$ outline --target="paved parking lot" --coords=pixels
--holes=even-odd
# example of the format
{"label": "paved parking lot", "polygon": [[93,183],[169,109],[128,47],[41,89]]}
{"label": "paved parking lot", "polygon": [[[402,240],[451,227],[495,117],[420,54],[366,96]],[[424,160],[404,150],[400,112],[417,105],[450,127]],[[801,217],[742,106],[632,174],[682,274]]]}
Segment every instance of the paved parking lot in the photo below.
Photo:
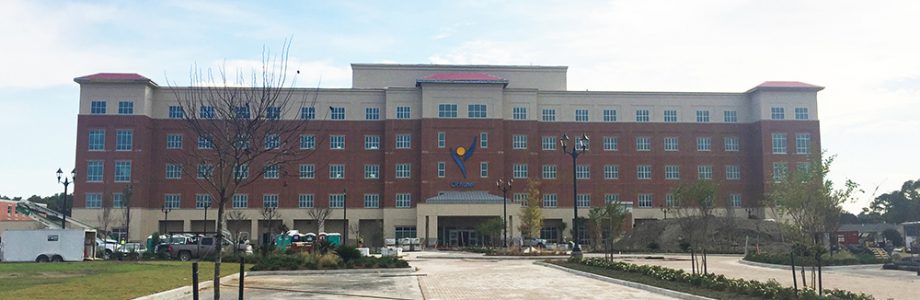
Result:
{"label": "paved parking lot", "polygon": [[[245,299],[394,299],[421,299],[422,297],[415,275],[408,273],[387,273],[385,274],[316,274],[251,276],[245,279]],[[238,281],[234,280],[221,285],[221,298],[226,299],[238,299]],[[201,290],[202,299],[209,299],[214,292],[211,288]]]}

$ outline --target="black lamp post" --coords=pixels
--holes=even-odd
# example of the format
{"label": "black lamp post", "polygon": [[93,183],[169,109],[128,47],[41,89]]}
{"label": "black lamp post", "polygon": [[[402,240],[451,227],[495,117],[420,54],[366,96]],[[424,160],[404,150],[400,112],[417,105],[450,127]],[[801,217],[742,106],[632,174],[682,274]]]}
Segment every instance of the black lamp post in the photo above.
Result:
{"label": "black lamp post", "polygon": [[210,197],[209,197],[204,205],[204,228],[203,232],[206,233],[207,233],[208,227],[208,216],[207,218],[208,213],[208,209],[211,204]]}
{"label": "black lamp post", "polygon": [[510,189],[513,183],[513,179],[505,180],[501,177],[496,183],[497,188],[502,191],[503,195],[503,213],[502,217],[503,225],[503,233],[504,237],[503,242],[504,247],[508,248],[507,227],[508,227],[507,222],[507,193]]}
{"label": "black lamp post", "polygon": [[664,218],[665,220],[667,219],[667,215],[670,209],[670,207],[666,205],[660,205],[660,209],[663,213],[664,214]]}
{"label": "black lamp post", "polygon": [[164,223],[162,231],[164,232],[168,230],[168,217],[169,211],[170,213],[172,209],[170,208],[164,203],[161,209],[161,210],[164,214]]}
{"label": "black lamp post", "polygon": [[[58,182],[64,185],[64,192],[63,196],[61,200],[61,206],[60,210],[61,214],[61,222],[62,229],[66,229],[66,217],[68,208],[67,207],[67,199],[68,187],[71,183],[75,181],[76,177],[76,170],[72,170],[70,178],[63,176],[63,172],[59,167],[56,173]],[[62,182],[62,177],[64,178]]]}
{"label": "black lamp post", "polygon": [[747,212],[747,217],[748,219],[752,219],[752,214],[754,210],[755,209],[748,207],[750,208],[745,208],[746,214]]}
{"label": "black lamp post", "polygon": [[570,140],[566,133],[560,137],[559,141],[562,147],[563,152],[571,156],[573,164],[573,205],[574,217],[573,222],[574,244],[572,252],[572,257],[578,258],[582,257],[582,252],[579,244],[578,223],[577,225],[578,217],[577,188],[577,160],[578,156],[586,152],[588,146],[587,144],[589,140],[588,136],[585,133],[581,138],[577,138],[575,145],[572,145],[570,152],[568,148]]}
{"label": "black lamp post", "polygon": [[347,216],[347,188],[343,188],[343,221],[344,219],[343,231],[342,238],[343,236],[342,245],[346,244],[348,240],[348,236],[349,226]]}

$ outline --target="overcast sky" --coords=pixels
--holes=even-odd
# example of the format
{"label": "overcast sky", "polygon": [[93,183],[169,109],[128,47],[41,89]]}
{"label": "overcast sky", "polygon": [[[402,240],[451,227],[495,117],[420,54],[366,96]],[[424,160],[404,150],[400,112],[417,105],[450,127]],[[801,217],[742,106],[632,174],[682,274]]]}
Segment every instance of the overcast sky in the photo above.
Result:
{"label": "overcast sky", "polygon": [[191,1],[122,1],[112,2],[8,1],[0,2],[0,111],[4,116],[0,133],[0,196],[50,195],[61,190],[53,173],[60,167],[70,171],[74,163],[79,88],[72,78],[98,72],[138,72],[165,86],[166,77],[182,85],[192,64],[246,66],[260,59],[263,45],[277,49],[284,39],[292,36],[291,68],[301,70],[298,86],[351,87],[350,63],[412,63],[566,65],[569,90],[742,92],[766,80],[801,81],[826,87],[818,96],[823,148],[838,156],[831,173],[834,180],[855,179],[867,192],[845,207],[854,212],[867,204],[877,186],[880,193],[897,189],[906,180],[920,178],[920,107],[920,1],[617,1],[539,1],[388,1],[384,4],[341,1],[299,1],[268,6],[248,3]]}

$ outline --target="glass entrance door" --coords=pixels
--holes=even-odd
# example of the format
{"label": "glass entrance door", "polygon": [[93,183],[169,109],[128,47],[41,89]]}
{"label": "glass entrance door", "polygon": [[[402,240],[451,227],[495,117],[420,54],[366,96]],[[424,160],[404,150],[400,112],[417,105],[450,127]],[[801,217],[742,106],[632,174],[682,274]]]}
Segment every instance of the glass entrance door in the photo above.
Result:
{"label": "glass entrance door", "polygon": [[457,247],[464,247],[479,246],[479,238],[478,234],[475,230],[469,229],[448,229],[449,241],[449,245]]}

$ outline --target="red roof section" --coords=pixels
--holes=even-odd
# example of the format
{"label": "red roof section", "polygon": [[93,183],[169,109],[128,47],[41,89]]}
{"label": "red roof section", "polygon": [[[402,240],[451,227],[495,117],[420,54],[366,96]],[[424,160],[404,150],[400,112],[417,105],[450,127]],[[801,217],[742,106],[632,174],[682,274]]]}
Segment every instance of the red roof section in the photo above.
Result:
{"label": "red roof section", "polygon": [[505,79],[488,74],[484,73],[436,73],[429,76],[422,78],[422,80],[445,81],[501,81]]}
{"label": "red roof section", "polygon": [[757,88],[797,88],[818,89],[823,89],[823,87],[796,81],[766,81],[757,86]]}

